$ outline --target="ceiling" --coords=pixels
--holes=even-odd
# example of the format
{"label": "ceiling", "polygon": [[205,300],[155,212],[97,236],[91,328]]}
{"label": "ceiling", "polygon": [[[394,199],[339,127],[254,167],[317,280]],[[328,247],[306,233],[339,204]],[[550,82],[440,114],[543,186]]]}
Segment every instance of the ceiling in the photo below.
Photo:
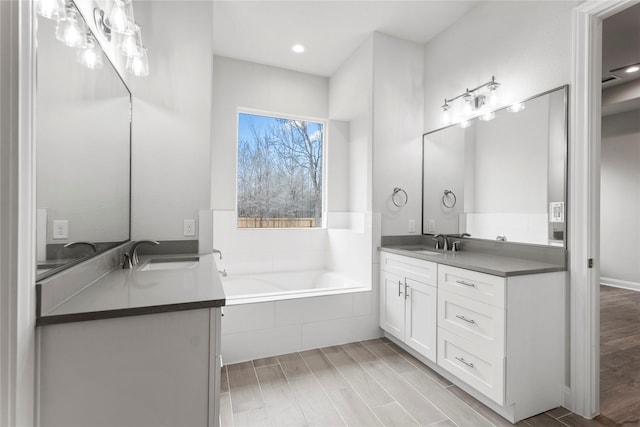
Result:
{"label": "ceiling", "polygon": [[625,73],[624,70],[611,72],[613,70],[640,62],[640,3],[623,11],[603,20],[602,72],[603,79],[613,74],[620,78],[619,80],[614,80],[606,84],[608,86],[616,85],[640,78],[640,71],[632,74]]}
{"label": "ceiling", "polygon": [[[372,32],[377,31],[403,39],[423,44],[447,28],[475,5],[478,1],[444,1],[422,0],[403,1],[399,0],[376,1],[304,0],[274,1],[214,0],[213,43],[214,54],[293,70],[326,77],[332,75],[340,66]],[[292,53],[291,47],[295,44],[302,44],[307,50],[301,54]]]}

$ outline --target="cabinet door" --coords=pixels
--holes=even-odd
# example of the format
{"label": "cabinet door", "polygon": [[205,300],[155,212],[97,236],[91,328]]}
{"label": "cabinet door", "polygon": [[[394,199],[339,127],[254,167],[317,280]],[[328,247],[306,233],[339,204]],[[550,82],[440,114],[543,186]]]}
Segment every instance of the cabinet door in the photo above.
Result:
{"label": "cabinet door", "polygon": [[389,333],[400,339],[404,339],[405,305],[405,293],[404,277],[390,272],[381,271],[380,314],[380,327]]}
{"label": "cabinet door", "polygon": [[405,343],[432,361],[436,362],[437,300],[437,288],[421,283],[410,278],[406,278],[407,287],[406,292]]}

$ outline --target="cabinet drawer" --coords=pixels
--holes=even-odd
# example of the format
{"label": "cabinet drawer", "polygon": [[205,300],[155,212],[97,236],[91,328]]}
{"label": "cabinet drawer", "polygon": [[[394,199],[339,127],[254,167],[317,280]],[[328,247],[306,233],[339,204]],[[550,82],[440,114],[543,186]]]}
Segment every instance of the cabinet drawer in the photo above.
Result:
{"label": "cabinet drawer", "polygon": [[444,265],[440,265],[438,269],[438,288],[475,300],[489,304],[500,308],[504,308],[505,300],[505,279],[501,277]]}
{"label": "cabinet drawer", "polygon": [[504,357],[485,353],[471,348],[475,347],[467,341],[442,328],[438,328],[438,365],[450,372],[480,392],[500,405],[504,405]]}
{"label": "cabinet drawer", "polygon": [[409,277],[421,283],[433,286],[437,286],[438,277],[437,273],[439,264],[415,258],[383,252],[381,252],[381,270]]}
{"label": "cabinet drawer", "polygon": [[473,343],[476,347],[490,351],[497,355],[504,355],[505,313],[503,309],[458,295],[441,289],[438,296],[438,325],[443,328]]}

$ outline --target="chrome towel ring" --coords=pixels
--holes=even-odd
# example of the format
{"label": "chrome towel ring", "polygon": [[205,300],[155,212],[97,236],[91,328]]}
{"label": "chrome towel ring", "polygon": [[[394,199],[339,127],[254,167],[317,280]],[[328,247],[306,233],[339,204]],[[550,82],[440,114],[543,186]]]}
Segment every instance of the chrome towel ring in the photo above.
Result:
{"label": "chrome towel ring", "polygon": [[[447,208],[452,208],[456,205],[457,199],[455,194],[453,191],[444,189],[444,194],[442,197],[442,204]],[[453,199],[448,204],[447,201]]]}
{"label": "chrome towel ring", "polygon": [[394,205],[398,207],[402,207],[405,206],[408,201],[408,196],[406,192],[406,191],[401,188],[397,187],[395,187],[393,191],[392,197],[392,201]]}

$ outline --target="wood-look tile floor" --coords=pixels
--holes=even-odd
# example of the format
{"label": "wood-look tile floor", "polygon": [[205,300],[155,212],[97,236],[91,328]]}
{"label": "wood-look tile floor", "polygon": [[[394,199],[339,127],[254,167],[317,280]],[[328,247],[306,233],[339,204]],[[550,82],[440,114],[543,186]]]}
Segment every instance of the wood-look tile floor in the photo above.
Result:
{"label": "wood-look tile floor", "polygon": [[600,402],[600,409],[601,415],[595,419],[607,425],[613,425],[636,426],[640,425],[640,292],[605,286],[600,287],[601,316],[600,329],[601,338],[600,345],[601,356],[600,367],[600,385],[601,389]]}
{"label": "wood-look tile floor", "polygon": [[[454,426],[510,426],[511,424],[475,399],[424,365],[386,338],[372,340],[290,354],[231,365],[223,368],[221,387],[221,418],[223,427],[258,426],[435,426],[441,427]],[[570,426],[600,426],[600,422],[583,419],[563,408],[556,409],[522,421],[516,425],[525,427]]]}

